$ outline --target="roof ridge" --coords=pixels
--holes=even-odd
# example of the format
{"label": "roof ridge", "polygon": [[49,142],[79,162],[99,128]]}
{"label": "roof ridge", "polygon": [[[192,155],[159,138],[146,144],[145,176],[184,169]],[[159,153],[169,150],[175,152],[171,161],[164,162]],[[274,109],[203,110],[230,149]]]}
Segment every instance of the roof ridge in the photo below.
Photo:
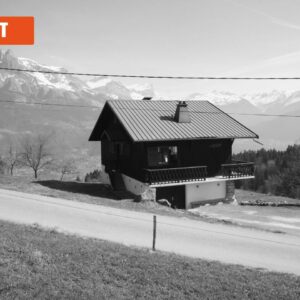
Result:
{"label": "roof ridge", "polygon": [[105,101],[108,102],[123,102],[127,101],[134,102],[153,103],[158,102],[174,102],[178,101],[193,102],[207,102],[213,104],[208,100],[203,100],[199,99],[195,100],[196,99],[192,100],[191,98],[191,100],[173,99],[172,100],[168,99],[164,100],[158,99],[157,100],[153,99],[149,100],[137,99],[138,100],[132,99],[109,99]]}

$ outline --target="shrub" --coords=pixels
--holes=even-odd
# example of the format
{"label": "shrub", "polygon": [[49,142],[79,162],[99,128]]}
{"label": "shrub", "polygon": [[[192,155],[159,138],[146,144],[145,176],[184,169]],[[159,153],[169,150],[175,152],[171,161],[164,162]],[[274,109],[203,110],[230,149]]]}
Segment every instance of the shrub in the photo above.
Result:
{"label": "shrub", "polygon": [[84,181],[87,182],[101,182],[101,173],[102,173],[101,171],[96,169],[92,172],[86,174]]}

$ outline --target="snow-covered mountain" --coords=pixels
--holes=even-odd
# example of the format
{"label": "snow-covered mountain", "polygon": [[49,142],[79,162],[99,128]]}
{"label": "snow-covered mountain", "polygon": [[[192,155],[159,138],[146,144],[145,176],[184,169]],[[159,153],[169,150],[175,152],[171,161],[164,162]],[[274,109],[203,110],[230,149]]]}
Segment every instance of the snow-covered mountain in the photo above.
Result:
{"label": "snow-covered mountain", "polygon": [[216,105],[222,107],[234,107],[238,106],[242,109],[247,109],[251,106],[251,110],[259,111],[265,113],[281,113],[295,110],[295,106],[300,108],[300,91],[282,91],[274,90],[270,92],[258,93],[236,94],[224,91],[212,91],[208,93],[195,93],[188,96],[187,99],[196,100],[206,100],[210,101]]}
{"label": "snow-covered mountain", "polygon": [[188,100],[205,100],[209,101],[218,106],[222,106],[236,103],[242,100],[241,96],[229,92],[223,91],[212,91],[208,93],[196,93],[192,94],[185,98]]}
{"label": "snow-covered mountain", "polygon": [[[106,77],[96,77],[87,81],[79,77],[73,75],[20,72],[14,71],[0,70],[0,97],[9,100],[15,100],[27,102],[45,102],[69,104],[102,105],[106,99],[141,99],[146,96],[153,97],[154,93],[153,87],[149,85],[140,86],[136,85],[130,86],[126,86],[120,82]],[[11,50],[4,51],[0,49],[0,67],[8,68],[27,69],[38,71],[57,72],[67,72],[65,68],[42,65],[32,59],[16,57]]]}
{"label": "snow-covered mountain", "polygon": [[[85,82],[74,76],[70,75],[36,73],[35,73],[0,70],[0,95],[7,100],[15,100],[27,102],[33,102],[37,101],[44,102],[49,102],[58,101],[61,103],[77,102],[94,103],[101,100],[102,98],[88,90],[88,87]],[[62,68],[46,66],[40,64],[33,60],[25,58],[19,58],[15,56],[11,50],[3,51],[0,50],[0,67],[9,68],[27,69],[39,71],[67,71]]]}
{"label": "snow-covered mountain", "polygon": [[136,84],[130,85],[125,85],[120,82],[108,77],[96,77],[86,82],[88,86],[93,92],[100,93],[106,95],[108,99],[118,99],[129,100],[127,99],[140,100],[146,97],[155,97],[155,93],[152,85],[147,84],[141,85]]}

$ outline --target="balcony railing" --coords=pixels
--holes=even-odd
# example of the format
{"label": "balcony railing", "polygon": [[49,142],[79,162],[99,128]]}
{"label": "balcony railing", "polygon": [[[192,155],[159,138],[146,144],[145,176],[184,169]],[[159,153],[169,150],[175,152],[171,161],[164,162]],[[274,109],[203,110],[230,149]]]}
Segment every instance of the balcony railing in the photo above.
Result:
{"label": "balcony railing", "polygon": [[[155,169],[145,169],[145,182],[149,184],[168,184],[172,183],[200,181],[204,181],[208,178],[207,166],[196,166],[192,167],[165,168]],[[233,161],[230,163],[222,164],[221,169],[219,173],[215,175],[215,177],[220,179],[220,177],[225,179],[236,178],[240,178],[254,176],[254,163],[248,162],[237,161]],[[213,178],[214,176],[210,176]]]}
{"label": "balcony railing", "polygon": [[146,183],[153,184],[161,184],[172,183],[185,182],[198,181],[202,181],[206,180],[207,174],[207,166],[196,166],[194,167],[185,167],[175,168],[153,169],[145,169],[145,179]]}
{"label": "balcony railing", "polygon": [[254,163],[249,162],[233,161],[231,163],[223,164],[221,166],[221,176],[225,178],[236,178],[243,177],[254,176]]}

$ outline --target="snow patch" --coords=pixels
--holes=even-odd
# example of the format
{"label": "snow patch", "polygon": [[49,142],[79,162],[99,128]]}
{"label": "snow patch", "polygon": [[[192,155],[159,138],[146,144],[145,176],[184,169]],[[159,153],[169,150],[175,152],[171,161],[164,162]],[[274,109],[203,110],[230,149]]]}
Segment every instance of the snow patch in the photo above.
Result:
{"label": "snow patch", "polygon": [[133,100],[141,100],[145,97],[143,95],[136,92],[131,92],[130,95]]}
{"label": "snow patch", "polygon": [[30,68],[35,69],[38,67],[40,69],[42,68],[57,72],[65,70],[63,69],[65,68],[54,66],[49,66],[40,64],[36,61],[32,59],[21,57],[18,58],[19,63],[26,67],[26,68]]}
{"label": "snow patch", "polygon": [[153,89],[151,85],[146,83],[147,84],[137,84],[127,85],[127,88],[134,91],[139,91],[139,92],[147,90],[151,90]]}
{"label": "snow patch", "polygon": [[108,78],[102,78],[95,80],[87,81],[87,85],[91,88],[94,89],[96,88],[103,87],[105,86],[113,81],[112,79],[107,77]]}
{"label": "snow patch", "polygon": [[300,223],[300,218],[289,218],[277,216],[274,216],[269,218],[272,219],[276,221],[278,221],[290,223]]}
{"label": "snow patch", "polygon": [[119,96],[114,94],[111,94],[110,97],[111,98],[115,100],[118,100],[119,98]]}
{"label": "snow patch", "polygon": [[244,214],[251,215],[257,214],[257,211],[242,211]]}
{"label": "snow patch", "polygon": [[61,76],[61,81],[58,81],[54,83],[49,80],[49,76],[46,76],[49,74],[37,73],[32,73],[31,75],[37,79],[39,84],[52,87],[57,89],[61,89],[69,91],[74,91],[74,89],[70,86],[69,82],[66,78],[65,76]]}

